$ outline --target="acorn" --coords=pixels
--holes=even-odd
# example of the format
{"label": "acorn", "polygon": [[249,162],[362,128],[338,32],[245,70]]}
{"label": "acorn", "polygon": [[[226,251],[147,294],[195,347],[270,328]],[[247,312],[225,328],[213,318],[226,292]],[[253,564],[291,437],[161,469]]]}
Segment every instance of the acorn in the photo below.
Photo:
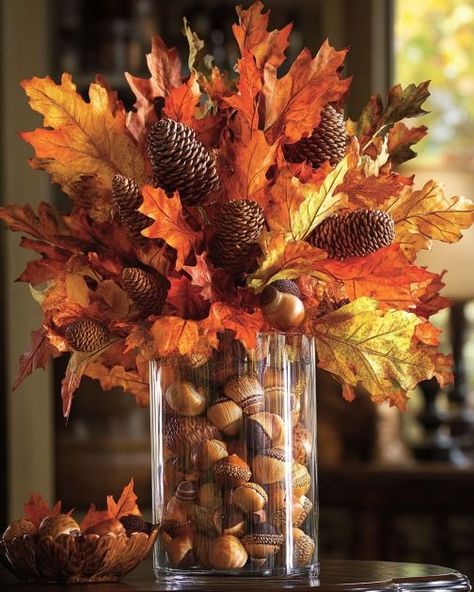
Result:
{"label": "acorn", "polygon": [[200,471],[204,472],[208,470],[218,461],[228,456],[227,446],[223,441],[215,439],[203,441],[199,448],[197,454],[197,461]]}
{"label": "acorn", "polygon": [[255,525],[250,534],[245,535],[242,539],[242,543],[250,557],[260,559],[266,558],[277,553],[284,541],[284,535],[278,532],[276,528],[272,525],[267,523],[260,523]]}
{"label": "acorn", "polygon": [[118,519],[113,518],[101,522],[92,526],[85,531],[84,534],[88,535],[92,534],[100,536],[124,536],[126,533],[125,529],[123,525]]}
{"label": "acorn", "polygon": [[268,496],[266,492],[259,484],[251,482],[247,482],[235,489],[233,496],[233,503],[245,512],[250,513],[257,512],[263,509],[268,500]]}
{"label": "acorn", "polygon": [[238,538],[232,535],[225,534],[219,536],[214,540],[209,549],[209,565],[215,569],[239,569],[243,567],[247,561],[248,555],[244,547]]}
{"label": "acorn", "polygon": [[185,457],[173,456],[167,459],[164,464],[164,480],[167,487],[172,494],[181,481],[197,481],[199,478],[199,471],[192,461],[194,455],[190,457]]}
{"label": "acorn", "polygon": [[309,490],[311,486],[311,477],[305,465],[294,462],[292,466],[291,484],[292,486],[292,494],[297,497],[300,497],[306,494]]}
{"label": "acorn", "polygon": [[12,522],[7,528],[3,534],[3,540],[8,541],[12,540],[17,537],[22,537],[26,535],[33,535],[37,534],[38,530],[36,526],[33,522],[26,518],[22,518]]}
{"label": "acorn", "polygon": [[298,528],[292,528],[293,538],[293,554],[294,564],[299,567],[307,565],[311,560],[313,556],[315,545],[314,540]]}
{"label": "acorn", "polygon": [[45,537],[50,536],[54,539],[64,534],[76,535],[80,534],[80,528],[77,522],[68,514],[57,514],[59,515],[44,518],[39,527],[39,537]]}
{"label": "acorn", "polygon": [[300,464],[305,465],[309,462],[312,450],[312,439],[311,432],[304,427],[300,422],[293,428],[293,457],[294,461]]}
{"label": "acorn", "polygon": [[298,297],[288,293],[282,293],[272,286],[266,286],[261,295],[260,303],[265,316],[270,325],[277,330],[285,332],[295,328],[303,322],[305,315],[305,311],[303,303]]}
{"label": "acorn", "polygon": [[[295,527],[300,527],[304,522],[310,513],[313,507],[311,500],[304,496],[299,497],[301,498],[292,497],[291,504],[291,524]],[[286,525],[286,516],[287,504],[286,502],[270,514],[270,522],[278,528],[283,529]]]}
{"label": "acorn", "polygon": [[185,456],[195,451],[203,440],[222,439],[220,431],[203,416],[185,417],[187,416],[168,416],[166,419],[164,433],[164,441],[165,445],[176,454],[180,456]]}
{"label": "acorn", "polygon": [[292,280],[288,280],[282,279],[284,280],[277,280],[271,283],[270,285],[282,293],[287,293],[292,294],[301,299],[301,291],[298,285]]}
{"label": "acorn", "polygon": [[199,505],[206,508],[213,509],[218,509],[222,507],[223,503],[223,498],[220,486],[215,483],[211,482],[207,482],[202,484],[199,489],[198,493],[198,497]]}
{"label": "acorn", "polygon": [[256,453],[258,451],[272,448],[283,450],[285,447],[285,426],[283,420],[279,415],[265,411],[250,416],[246,416],[244,422],[244,428],[246,443],[249,451]]}
{"label": "acorn", "polygon": [[197,492],[196,487],[194,483],[190,481],[182,481],[178,486],[174,494],[176,499],[184,504],[191,505],[197,501]]}
{"label": "acorn", "polygon": [[234,436],[238,434],[242,419],[242,408],[235,402],[225,397],[220,397],[208,407],[207,413],[207,417],[211,423],[217,427],[220,431],[229,436]]}
{"label": "acorn", "polygon": [[251,453],[248,449],[245,442],[239,438],[234,438],[227,441],[227,447],[229,454],[236,454],[243,460],[248,464],[250,459]]}
{"label": "acorn", "polygon": [[250,415],[264,410],[264,396],[263,387],[255,375],[248,376],[244,375],[233,378],[227,382],[224,388],[224,392],[225,396],[234,401],[239,405],[246,414]]}
{"label": "acorn", "polygon": [[203,387],[196,388],[193,384],[187,382],[179,382],[181,383],[172,384],[168,387],[165,393],[165,399],[171,409],[176,413],[183,416],[197,416],[203,414],[206,408],[206,398]]}
{"label": "acorn", "polygon": [[246,519],[244,513],[237,509],[231,506],[231,507],[219,511],[220,528],[222,534],[230,534],[240,538],[245,533],[246,527]]}
{"label": "acorn", "polygon": [[189,482],[183,482],[178,485],[177,489],[166,505],[163,517],[163,526],[164,530],[173,536],[183,534],[189,530],[189,523],[195,504],[197,497],[196,490],[193,483]]}
{"label": "acorn", "polygon": [[228,487],[238,487],[249,480],[251,476],[251,472],[249,466],[241,458],[234,454],[232,454],[222,459],[213,465],[212,470],[216,481]]}
{"label": "acorn", "polygon": [[149,535],[152,529],[152,525],[149,523],[144,521],[142,517],[135,514],[130,514],[121,517],[120,520],[125,529],[127,536],[130,536],[134,533],[139,533],[141,532]]}
{"label": "acorn", "polygon": [[170,536],[165,533],[163,539],[164,547],[170,563],[173,568],[187,569],[195,564],[195,559],[193,551],[193,537],[191,533],[188,533],[171,538]]}
{"label": "acorn", "polygon": [[192,524],[199,532],[209,536],[215,536],[222,533],[222,526],[221,522],[222,516],[220,512],[213,508],[197,505],[192,508],[190,515],[190,520]]}
{"label": "acorn", "polygon": [[253,460],[252,467],[253,473],[256,481],[262,484],[269,484],[284,480],[286,472],[290,469],[290,465],[286,460],[285,454],[281,449],[271,448],[273,449],[262,450],[257,454]]}
{"label": "acorn", "polygon": [[298,398],[294,393],[290,392],[283,386],[265,387],[265,410],[277,414],[283,417],[285,413],[286,399],[288,399],[288,406],[291,414],[298,413],[299,415],[300,405]]}

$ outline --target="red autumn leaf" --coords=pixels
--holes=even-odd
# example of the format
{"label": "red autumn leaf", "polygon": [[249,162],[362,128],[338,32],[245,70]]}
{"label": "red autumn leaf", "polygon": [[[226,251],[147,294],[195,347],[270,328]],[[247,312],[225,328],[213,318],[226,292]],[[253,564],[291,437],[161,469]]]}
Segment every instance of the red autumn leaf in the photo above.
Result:
{"label": "red autumn leaf", "polygon": [[440,275],[436,275],[433,279],[422,291],[418,296],[419,302],[415,310],[416,314],[420,317],[428,319],[427,318],[452,304],[449,299],[440,295],[440,292],[445,285],[442,280],[444,273]]}
{"label": "red autumn leaf", "polygon": [[325,42],[314,59],[308,49],[304,49],[298,56],[285,76],[278,78],[275,68],[267,67],[264,71],[264,82],[263,95],[265,106],[265,114],[264,127],[269,143],[274,143],[277,138],[283,135],[287,143],[293,143],[310,134],[319,123],[322,109],[328,103],[339,101],[346,93],[350,83],[350,79],[341,80],[339,70],[344,60],[347,50],[337,51]]}
{"label": "red autumn leaf", "polygon": [[212,277],[211,272],[207,264],[207,253],[206,252],[196,256],[196,264],[193,266],[183,266],[183,270],[190,275],[192,284],[200,288],[199,293],[204,300],[211,300],[212,292],[211,286],[212,284]]}
{"label": "red autumn leaf", "polygon": [[43,499],[39,493],[32,493],[28,502],[23,505],[24,511],[24,517],[31,521],[38,528],[44,518],[57,515],[61,513],[61,503],[59,500],[51,509],[47,502]]}
{"label": "red autumn leaf", "polygon": [[425,126],[417,126],[409,128],[402,122],[397,122],[390,130],[388,134],[388,143],[387,147],[389,152],[391,161],[394,166],[416,157],[416,153],[411,148],[411,146],[418,142],[427,134],[428,128]]}
{"label": "red autumn leaf", "polygon": [[81,532],[84,533],[88,529],[94,526],[112,518],[112,517],[108,510],[98,511],[93,503],[91,504],[87,512],[82,520],[80,524]]}
{"label": "red autumn leaf", "polygon": [[19,369],[13,387],[13,391],[20,385],[23,380],[38,368],[45,368],[49,360],[52,358],[60,356],[62,352],[58,351],[47,339],[44,328],[41,328],[31,333],[31,344],[28,350],[21,355],[19,362]]}
{"label": "red autumn leaf", "polygon": [[437,346],[440,342],[439,338],[442,333],[442,330],[428,322],[424,322],[417,326],[415,330],[415,334],[417,338],[420,341],[428,345],[432,345]]}
{"label": "red autumn leaf", "polygon": [[392,173],[366,176],[360,167],[355,169],[350,169],[345,175],[343,183],[337,187],[337,192],[345,193],[348,198],[348,204],[351,209],[377,209],[390,198],[399,195],[404,188],[412,183],[412,178],[405,177],[396,173]]}
{"label": "red autumn leaf", "polygon": [[165,116],[180,122],[193,128],[193,124],[195,117],[195,111],[200,99],[200,90],[196,79],[196,75],[193,73],[186,82],[177,87],[170,90],[165,99],[163,110]]}
{"label": "red autumn leaf", "polygon": [[204,301],[199,287],[192,283],[190,279],[185,276],[178,278],[169,278],[170,284],[170,288],[168,292],[167,301],[173,308],[175,313],[179,316],[186,319],[200,319],[208,315],[209,304]]}
{"label": "red autumn leaf", "polygon": [[237,307],[232,306],[222,302],[215,302],[211,307],[209,317],[214,319],[224,328],[235,332],[235,338],[239,340],[248,350],[256,347],[258,333],[263,330],[266,324],[262,311],[258,309],[253,312],[247,312]]}
{"label": "red autumn leaf", "polygon": [[162,239],[177,251],[176,267],[178,270],[182,268],[189,254],[199,245],[202,240],[202,232],[193,230],[187,223],[184,218],[182,205],[177,192],[170,199],[166,194],[164,190],[160,188],[154,188],[147,185],[142,188],[143,203],[138,210],[154,220],[154,223],[143,231],[143,234],[149,238],[157,238]]}
{"label": "red autumn leaf", "polygon": [[107,496],[107,504],[108,512],[111,517],[118,519],[129,514],[133,514],[141,516],[141,513],[136,502],[137,502],[137,497],[134,491],[134,480],[132,478],[129,484],[125,487],[117,503],[112,496]]}

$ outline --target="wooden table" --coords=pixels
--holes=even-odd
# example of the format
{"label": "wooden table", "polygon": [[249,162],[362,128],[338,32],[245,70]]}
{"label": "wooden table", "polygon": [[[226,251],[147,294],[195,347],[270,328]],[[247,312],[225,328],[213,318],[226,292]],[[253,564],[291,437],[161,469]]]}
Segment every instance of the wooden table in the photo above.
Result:
{"label": "wooden table", "polygon": [[41,592],[88,592],[94,590],[101,592],[142,592],[166,590],[212,590],[216,592],[232,590],[258,589],[275,590],[291,589],[295,592],[301,592],[317,588],[321,592],[468,592],[471,588],[468,579],[457,571],[443,567],[419,564],[368,561],[328,560],[321,562],[321,573],[320,580],[312,585],[299,581],[286,581],[280,585],[263,579],[257,584],[248,582],[243,576],[238,587],[230,587],[223,579],[217,582],[215,586],[166,587],[154,580],[150,561],[147,560],[120,583],[114,584],[72,585],[71,586],[23,584],[19,582],[0,568],[0,591],[5,592],[33,592],[37,590]]}

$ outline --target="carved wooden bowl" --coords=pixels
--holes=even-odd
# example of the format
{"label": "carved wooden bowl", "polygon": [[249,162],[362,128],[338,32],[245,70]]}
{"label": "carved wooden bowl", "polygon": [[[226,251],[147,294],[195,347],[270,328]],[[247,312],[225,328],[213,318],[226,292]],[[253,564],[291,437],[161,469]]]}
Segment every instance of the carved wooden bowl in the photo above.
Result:
{"label": "carved wooden bowl", "polygon": [[0,539],[0,559],[11,572],[23,581],[39,583],[75,583],[116,582],[136,567],[151,549],[158,535],[158,527],[154,526],[149,535],[143,532],[117,536],[110,534],[103,535],[89,534],[81,535],[63,534],[54,539],[50,536],[39,538],[34,535],[23,535],[8,541]]}

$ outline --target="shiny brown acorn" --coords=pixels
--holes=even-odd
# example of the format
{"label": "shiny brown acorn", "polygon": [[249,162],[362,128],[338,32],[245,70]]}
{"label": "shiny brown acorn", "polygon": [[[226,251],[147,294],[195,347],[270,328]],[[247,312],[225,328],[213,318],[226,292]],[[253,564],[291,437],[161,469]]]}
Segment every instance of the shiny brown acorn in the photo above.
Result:
{"label": "shiny brown acorn", "polygon": [[195,563],[195,557],[193,551],[193,537],[192,533],[187,533],[173,538],[163,532],[163,544],[171,566],[175,568],[186,569],[194,565]]}
{"label": "shiny brown acorn", "polygon": [[264,410],[264,393],[262,385],[256,376],[241,375],[233,378],[227,382],[224,388],[224,392],[225,396],[234,401],[239,405],[246,414],[250,415]]}
{"label": "shiny brown acorn", "polygon": [[266,491],[258,483],[247,482],[236,488],[233,494],[233,503],[242,510],[247,513],[252,513],[257,512],[263,509],[268,500],[268,496]]}
{"label": "shiny brown acorn", "polygon": [[242,408],[234,401],[225,397],[220,397],[209,406],[207,412],[207,417],[211,423],[217,427],[221,432],[228,436],[236,436],[239,432],[242,420]]}
{"label": "shiny brown acorn", "polygon": [[209,565],[215,569],[239,569],[243,567],[247,561],[249,555],[238,538],[232,535],[224,534],[214,539],[209,549]]}
{"label": "shiny brown acorn", "polygon": [[7,528],[3,534],[3,541],[9,541],[15,539],[13,538],[21,537],[25,535],[35,535],[38,531],[37,527],[33,522],[26,518],[22,518],[12,522]]}
{"label": "shiny brown acorn", "polygon": [[293,428],[293,458],[295,462],[305,465],[309,462],[312,450],[312,439],[311,432],[304,427],[300,422]]}
{"label": "shiny brown acorn", "polygon": [[181,481],[197,481],[199,478],[199,470],[194,464],[192,458],[186,457],[173,456],[168,458],[164,464],[164,480],[169,492],[173,493]]}
{"label": "shiny brown acorn", "polygon": [[271,448],[283,450],[285,447],[285,439],[286,431],[283,419],[277,414],[264,411],[250,416],[246,416],[244,420],[244,428],[246,443],[249,450],[254,453],[259,451]]}
{"label": "shiny brown acorn", "polygon": [[223,509],[213,509],[200,506],[195,506],[191,513],[191,521],[197,530],[203,534],[210,536],[214,536],[224,534],[231,534],[238,537],[242,536],[245,532],[246,526],[246,521],[245,516],[242,512],[231,506]]}
{"label": "shiny brown acorn", "polygon": [[248,464],[235,454],[232,454],[222,459],[213,465],[212,470],[215,478],[217,482],[228,487],[238,487],[245,482],[249,481],[251,474]]}
{"label": "shiny brown acorn", "polygon": [[208,470],[218,461],[228,456],[227,446],[223,441],[215,439],[203,441],[198,449],[197,456],[197,463],[201,472],[204,472]]}
{"label": "shiny brown acorn", "polygon": [[292,528],[293,538],[293,556],[295,565],[301,567],[309,564],[313,556],[315,545],[314,540],[298,528]]}
{"label": "shiny brown acorn", "polygon": [[223,505],[223,498],[221,488],[219,485],[213,482],[206,482],[201,485],[198,492],[198,497],[199,505],[206,508],[213,509],[220,509]]}
{"label": "shiny brown acorn", "polygon": [[242,539],[242,543],[251,558],[262,559],[273,555],[277,553],[284,541],[284,535],[279,532],[273,525],[266,523],[261,523],[254,526],[251,533],[245,535]]}
{"label": "shiny brown acorn", "polygon": [[293,496],[300,497],[307,494],[311,486],[311,477],[306,466],[298,463],[293,463],[292,468],[291,483]]}
{"label": "shiny brown acorn", "polygon": [[164,432],[164,444],[175,454],[182,457],[192,454],[204,440],[223,439],[220,431],[203,416],[185,417],[187,416],[166,416]]}
{"label": "shiny brown acorn", "polygon": [[57,514],[59,515],[44,518],[39,527],[39,536],[42,537],[50,536],[54,539],[64,534],[80,534],[80,528],[77,522],[68,514]]}
{"label": "shiny brown acorn", "polygon": [[84,534],[88,535],[93,534],[100,536],[110,535],[111,536],[124,536],[126,533],[125,529],[123,525],[118,519],[113,518],[101,522],[94,525],[87,529]]}
{"label": "shiny brown acorn", "polygon": [[[313,507],[311,500],[304,496],[299,497],[301,498],[292,498],[291,503],[291,524],[295,527],[300,527],[304,522],[310,513]],[[287,505],[286,502],[270,514],[270,521],[276,528],[283,529],[286,525],[286,515]]]}
{"label": "shiny brown acorn", "polygon": [[275,483],[284,479],[286,473],[291,467],[287,461],[284,453],[282,450],[273,448],[274,449],[264,450],[260,451],[254,458],[252,464],[252,470],[256,481],[264,485]]}
{"label": "shiny brown acorn", "polygon": [[203,388],[197,388],[189,382],[178,382],[170,385],[165,392],[165,399],[172,411],[183,416],[198,416],[204,413],[206,406],[206,397]]}
{"label": "shiny brown acorn", "polygon": [[267,320],[272,327],[280,331],[288,331],[297,327],[303,322],[305,315],[305,311],[303,303],[298,297],[288,293],[282,293],[270,285],[263,290],[260,300],[262,309]]}

